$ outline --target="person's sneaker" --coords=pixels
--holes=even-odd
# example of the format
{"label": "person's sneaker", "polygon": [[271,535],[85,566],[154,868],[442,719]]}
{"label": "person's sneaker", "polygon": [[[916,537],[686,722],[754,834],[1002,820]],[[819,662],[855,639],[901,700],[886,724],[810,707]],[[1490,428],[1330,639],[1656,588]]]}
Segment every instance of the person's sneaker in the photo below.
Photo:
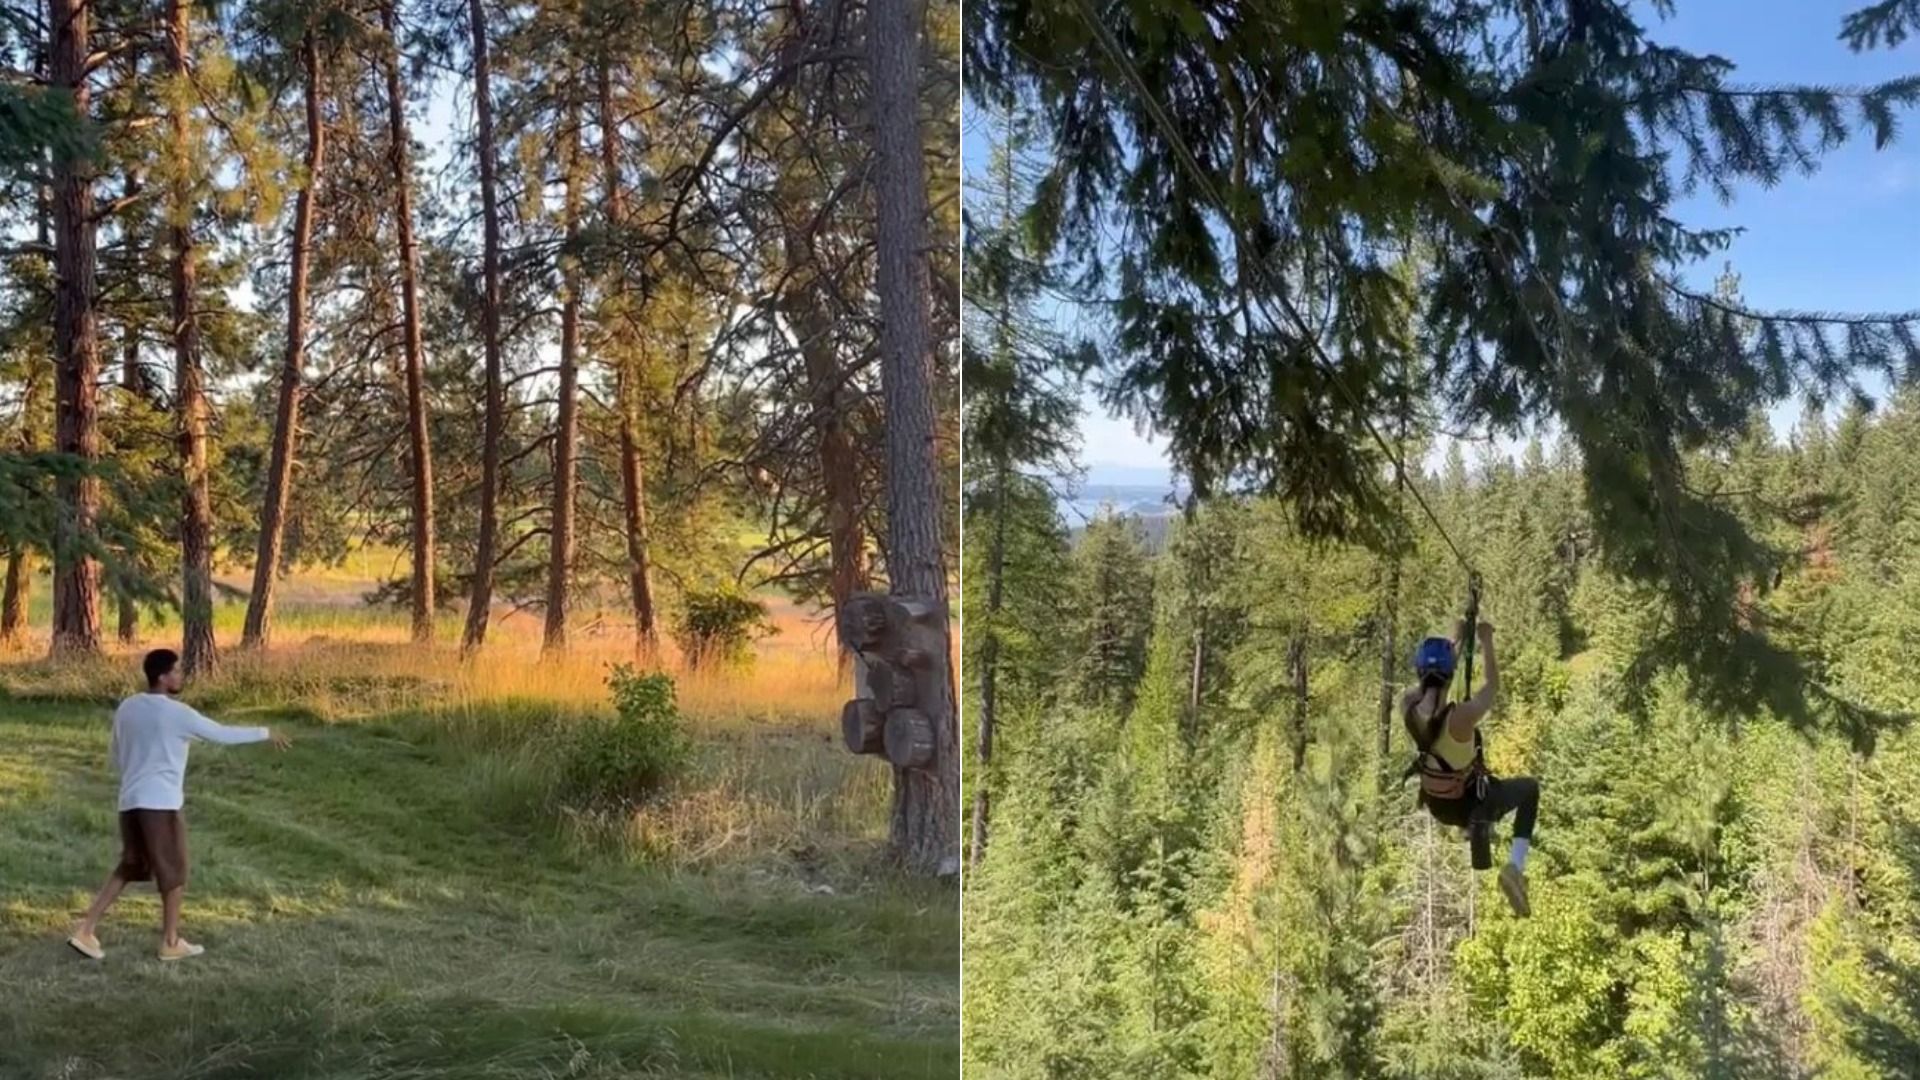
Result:
{"label": "person's sneaker", "polygon": [[1523,918],[1531,916],[1527,892],[1527,885],[1524,873],[1509,861],[1500,871],[1498,877],[1499,886],[1516,915]]}
{"label": "person's sneaker", "polygon": [[96,936],[92,934],[81,934],[77,932],[67,939],[67,944],[77,952],[89,959],[97,961],[103,959],[104,952],[100,945]]}
{"label": "person's sneaker", "polygon": [[158,955],[159,959],[163,961],[174,961],[198,956],[205,952],[204,947],[181,938],[172,946],[162,945]]}

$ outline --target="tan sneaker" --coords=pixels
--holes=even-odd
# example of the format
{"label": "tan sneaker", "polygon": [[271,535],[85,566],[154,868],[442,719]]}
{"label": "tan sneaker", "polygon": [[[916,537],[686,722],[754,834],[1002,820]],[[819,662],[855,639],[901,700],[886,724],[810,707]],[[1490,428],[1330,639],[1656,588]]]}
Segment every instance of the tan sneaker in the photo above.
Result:
{"label": "tan sneaker", "polygon": [[1499,886],[1516,915],[1523,918],[1530,917],[1530,909],[1527,891],[1527,883],[1523,872],[1509,861],[1500,871],[1498,877]]}
{"label": "tan sneaker", "polygon": [[89,959],[98,961],[104,958],[104,952],[100,945],[96,936],[92,934],[81,935],[77,932],[67,939],[67,944],[77,952]]}
{"label": "tan sneaker", "polygon": [[174,961],[198,956],[205,952],[204,947],[180,938],[173,946],[162,945],[157,957],[163,961]]}

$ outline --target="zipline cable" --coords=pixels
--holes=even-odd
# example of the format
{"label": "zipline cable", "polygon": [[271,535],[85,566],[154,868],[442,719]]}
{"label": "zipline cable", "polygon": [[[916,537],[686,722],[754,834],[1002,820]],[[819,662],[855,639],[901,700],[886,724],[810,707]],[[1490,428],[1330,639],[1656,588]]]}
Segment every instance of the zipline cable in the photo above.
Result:
{"label": "zipline cable", "polygon": [[[1244,231],[1142,76],[1124,52],[1114,34],[1098,17],[1089,0],[1074,0],[1080,15],[1107,55],[1119,67],[1160,132],[1173,149],[1182,166],[1227,223],[1236,239],[1249,249]],[[1323,376],[1335,387],[1391,462],[1406,476],[1404,461],[1376,427],[1363,406],[1346,387],[1337,368],[1286,293],[1276,286],[1263,262],[1240,262],[1242,271],[1251,270],[1265,289],[1258,299],[1278,303],[1302,340],[1309,345]],[[1477,570],[1455,542],[1416,484],[1409,482],[1405,485],[1471,580],[1477,580]],[[1270,309],[1265,314],[1276,323],[1283,322]]]}
{"label": "zipline cable", "polygon": [[1464,664],[1464,678],[1460,692],[1460,700],[1464,701],[1471,697],[1472,690],[1474,651],[1481,595],[1481,580],[1477,572],[1469,571],[1468,597],[1463,632],[1464,639],[1461,644]]}

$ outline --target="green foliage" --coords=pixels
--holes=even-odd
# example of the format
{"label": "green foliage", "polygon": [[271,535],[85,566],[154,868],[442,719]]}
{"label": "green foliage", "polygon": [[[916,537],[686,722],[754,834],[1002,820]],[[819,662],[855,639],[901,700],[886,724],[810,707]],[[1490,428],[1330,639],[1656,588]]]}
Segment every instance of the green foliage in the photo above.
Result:
{"label": "green foliage", "polygon": [[969,250],[965,265],[966,345],[963,356],[964,418],[969,490],[990,491],[1005,485],[1014,469],[1039,469],[1057,476],[1071,466],[1078,408],[1072,382],[1090,360],[1086,347],[1074,348],[1039,315],[1037,308],[1047,292],[1060,288],[1048,251],[1022,225],[1022,216],[1031,199],[1038,170],[1030,152],[1035,135],[1025,123],[1001,126],[984,179],[969,185]]}
{"label": "green foliage", "polygon": [[986,178],[966,188],[970,250],[965,263],[962,370],[965,456],[970,464],[962,480],[964,650],[967,678],[961,700],[982,735],[963,780],[970,800],[982,788],[995,788],[990,739],[999,725],[999,703],[1009,694],[1061,699],[1051,675],[1061,668],[1065,645],[1057,635],[1036,635],[1023,628],[1053,622],[1068,602],[1067,537],[1049,486],[1072,472],[1079,406],[1072,385],[1079,372],[1062,337],[1050,329],[1037,310],[1045,292],[1057,286],[1046,250],[1036,250],[1019,221],[1032,193],[1031,131],[1001,128]]}
{"label": "green foliage", "polygon": [[1118,889],[1106,865],[1129,854],[1107,828],[1115,810],[1100,792],[1112,760],[1116,724],[1110,716],[1070,708],[1048,715],[1045,726],[1033,711],[1008,710],[1000,759],[1007,763],[995,814],[991,856],[968,878],[969,916],[963,923],[969,982],[979,986],[963,1019],[963,1040],[978,1046],[969,1059],[990,1076],[1032,1077],[1119,1075],[1119,1054],[1111,1036],[1120,1005],[1113,983],[1117,949],[1122,947]]}
{"label": "green foliage", "polygon": [[72,95],[47,89],[0,84],[0,186],[41,173],[49,156],[58,160],[74,160],[98,153],[98,133],[75,110]]}
{"label": "green foliage", "polygon": [[753,642],[776,631],[767,616],[764,603],[733,586],[723,586],[707,589],[689,589],[682,595],[680,608],[674,619],[674,634],[690,668],[740,668],[751,663]]}
{"label": "green foliage", "polygon": [[682,772],[691,758],[692,744],[676,704],[673,680],[666,673],[639,673],[629,665],[619,665],[609,676],[615,716],[587,721],[563,733],[560,797],[565,804],[584,812],[626,813],[658,797]]}
{"label": "green foliage", "polygon": [[[993,504],[968,517],[966,528],[966,570],[962,583],[968,672],[979,674],[988,642],[993,642],[997,680],[1009,694],[1068,697],[1054,675],[1069,662],[1070,643],[1057,634],[1036,632],[1036,628],[1055,624],[1077,603],[1072,573],[1073,555],[1065,528],[1046,485],[1020,478],[995,495]],[[978,680],[969,676],[966,693],[978,694]],[[994,557],[999,552],[997,612]]]}
{"label": "green foliage", "polygon": [[[1386,577],[1375,552],[1308,541],[1284,506],[1202,504],[1159,555],[1139,554],[1116,523],[1090,529],[1074,557],[1082,570],[1132,557],[1154,588],[1126,612],[1147,626],[1135,676],[1116,706],[1089,713],[1048,704],[1049,679],[1024,680],[1006,696],[996,840],[968,885],[966,1057],[983,1075],[1374,1076],[1433,1078],[1893,1077],[1907,1075],[1920,1039],[1920,811],[1920,732],[1896,724],[1855,728],[1838,708],[1811,729],[1776,711],[1716,707],[1660,643],[1671,599],[1616,572],[1588,541],[1577,462],[1563,447],[1540,447],[1513,461],[1457,457],[1431,490],[1488,573],[1486,608],[1497,625],[1504,695],[1486,730],[1496,771],[1540,777],[1544,801],[1530,868],[1534,918],[1513,920],[1489,876],[1470,873],[1459,834],[1430,823],[1389,779],[1404,762],[1404,735],[1392,727],[1384,760],[1377,739]],[[1775,579],[1749,583],[1750,615],[1808,659],[1824,694],[1886,711],[1911,699],[1911,656],[1920,655],[1920,504],[1882,477],[1908,469],[1913,398],[1903,393],[1886,410],[1802,421],[1785,441],[1756,425],[1700,471],[1751,531],[1790,552]],[[1413,639],[1446,629],[1459,610],[1457,571],[1437,536],[1418,531],[1403,554],[1398,629],[1387,662],[1400,679]],[[1037,605],[1020,611],[1018,631],[1035,639],[1084,630],[1085,612]],[[1228,654],[1194,665],[1194,630],[1204,622]],[[1307,678],[1300,761],[1294,759],[1301,641]],[[1078,647],[1052,660],[1077,681],[1092,653]]]}
{"label": "green foliage", "polygon": [[1841,36],[1854,51],[1883,47],[1894,49],[1920,28],[1920,3],[1915,0],[1882,0],[1848,15],[1843,22]]}
{"label": "green foliage", "polygon": [[1068,617],[1078,662],[1072,667],[1080,700],[1123,712],[1130,707],[1135,688],[1145,668],[1147,635],[1151,625],[1153,582],[1142,533],[1135,519],[1103,514],[1087,526],[1074,553],[1074,589]]}
{"label": "green foliage", "polygon": [[[1115,339],[1101,383],[1107,402],[1159,430],[1196,488],[1277,494],[1303,534],[1392,549],[1400,531],[1373,435],[1396,402],[1431,394],[1450,421],[1509,435],[1551,422],[1577,450],[1578,486],[1599,555],[1612,573],[1658,592],[1668,609],[1645,645],[1658,664],[1689,669],[1695,693],[1721,711],[1769,710],[1809,724],[1826,704],[1800,657],[1742,614],[1742,591],[1776,571],[1782,553],[1691,473],[1690,455],[1737,439],[1751,413],[1804,390],[1823,402],[1920,361],[1919,315],[1756,311],[1726,287],[1706,292],[1684,283],[1686,269],[1730,244],[1735,230],[1689,226],[1675,210],[1691,194],[1770,185],[1856,137],[1884,146],[1920,95],[1920,77],[1860,88],[1739,85],[1732,61],[1662,43],[1635,7],[1618,3],[1383,6],[1360,0],[1256,10],[1078,0],[1007,0],[968,5],[968,69],[979,100],[1026,113],[1057,138],[1029,220],[1041,243],[1073,253],[1084,282],[1110,293]],[[1857,49],[1902,39],[1915,20],[1911,2],[1889,0],[1848,19],[1843,32]],[[1541,607],[1566,581],[1516,582]],[[1398,267],[1417,248],[1418,274]]]}
{"label": "green foliage", "polygon": [[78,476],[84,471],[81,463],[69,455],[43,454],[24,455],[0,452],[0,549],[33,548],[51,550],[55,507],[52,491],[53,483],[62,476]]}

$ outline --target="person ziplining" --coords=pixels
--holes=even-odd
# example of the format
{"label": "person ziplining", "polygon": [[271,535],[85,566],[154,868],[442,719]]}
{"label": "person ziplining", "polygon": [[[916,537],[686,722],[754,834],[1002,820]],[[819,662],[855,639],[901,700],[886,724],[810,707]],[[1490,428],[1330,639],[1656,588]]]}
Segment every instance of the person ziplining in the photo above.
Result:
{"label": "person ziplining", "polygon": [[[1478,727],[1493,706],[1497,693],[1497,670],[1491,647],[1492,628],[1477,618],[1479,579],[1472,563],[1415,484],[1403,480],[1400,491],[1412,496],[1469,578],[1469,615],[1456,639],[1466,648],[1466,689],[1471,690],[1472,634],[1485,642],[1488,680],[1480,692],[1459,703],[1446,702],[1454,671],[1455,642],[1431,637],[1422,643],[1413,664],[1420,682],[1403,696],[1402,711],[1419,753],[1406,775],[1421,775],[1421,802],[1441,822],[1466,828],[1473,843],[1475,869],[1490,866],[1488,840],[1492,824],[1510,812],[1516,813],[1512,856],[1499,875],[1500,887],[1519,916],[1529,915],[1524,867],[1538,805],[1539,785],[1533,778],[1496,779],[1485,768]],[[1257,304],[1275,326],[1292,326],[1306,349],[1305,356],[1346,403],[1402,479],[1409,473],[1399,451],[1372,420],[1365,403],[1348,386],[1345,372],[1321,343],[1321,335],[1290,298],[1294,290],[1276,279],[1266,260],[1249,260],[1238,265],[1260,288],[1255,294]],[[1116,35],[1087,0],[1080,0],[1079,9],[1087,30],[1132,87],[1149,118],[1175,154],[1177,163],[1206,201],[1221,213],[1237,235],[1241,215],[1219,190]]]}
{"label": "person ziplining", "polygon": [[[1418,753],[1406,774],[1420,776],[1419,802],[1441,823],[1468,830],[1475,869],[1487,869],[1490,863],[1490,841],[1493,824],[1511,812],[1515,815],[1509,860],[1499,873],[1498,884],[1518,917],[1530,916],[1525,867],[1532,840],[1541,789],[1535,777],[1497,778],[1486,768],[1480,726],[1495,706],[1500,688],[1491,624],[1478,619],[1477,585],[1471,591],[1467,619],[1458,624],[1453,640],[1433,636],[1422,641],[1414,653],[1413,665],[1418,682],[1402,696],[1402,716]],[[1447,701],[1462,645],[1466,659],[1465,690],[1471,693],[1463,701]],[[1471,691],[1473,646],[1476,640],[1485,656],[1485,681],[1477,692]]]}

